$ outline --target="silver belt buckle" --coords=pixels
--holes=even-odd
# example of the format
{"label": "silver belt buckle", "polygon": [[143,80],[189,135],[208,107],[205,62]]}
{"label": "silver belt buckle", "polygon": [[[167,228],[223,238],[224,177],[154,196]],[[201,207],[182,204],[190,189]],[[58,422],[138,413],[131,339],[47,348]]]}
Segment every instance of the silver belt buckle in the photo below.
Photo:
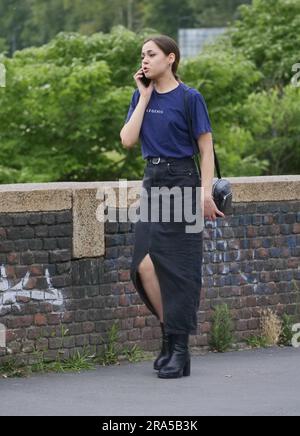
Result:
{"label": "silver belt buckle", "polygon": [[156,157],[152,159],[152,163],[154,164],[158,164],[160,161],[160,157]]}

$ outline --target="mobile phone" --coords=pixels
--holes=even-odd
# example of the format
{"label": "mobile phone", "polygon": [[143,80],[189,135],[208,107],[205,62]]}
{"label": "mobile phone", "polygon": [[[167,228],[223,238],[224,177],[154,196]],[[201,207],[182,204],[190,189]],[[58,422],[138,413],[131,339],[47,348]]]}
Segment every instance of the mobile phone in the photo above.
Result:
{"label": "mobile phone", "polygon": [[145,76],[144,72],[142,72],[142,78],[140,79],[145,86],[148,87],[150,85],[151,79],[150,79]]}

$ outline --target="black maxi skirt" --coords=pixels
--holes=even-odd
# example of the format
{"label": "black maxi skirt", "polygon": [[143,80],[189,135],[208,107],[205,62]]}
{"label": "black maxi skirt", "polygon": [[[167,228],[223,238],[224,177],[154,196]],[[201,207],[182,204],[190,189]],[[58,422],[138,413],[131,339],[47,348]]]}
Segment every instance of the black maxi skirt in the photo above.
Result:
{"label": "black maxi skirt", "polygon": [[[168,158],[168,162],[154,163],[147,161],[144,171],[140,201],[138,209],[140,219],[135,222],[135,231],[134,248],[130,272],[131,279],[142,300],[151,312],[159,319],[159,317],[144,288],[137,267],[148,253],[154,266],[160,286],[163,310],[163,318],[166,334],[178,334],[187,333],[193,335],[197,335],[197,312],[199,307],[202,281],[203,239],[203,225],[199,224],[201,216],[200,201],[201,196],[200,192],[201,180],[194,158],[186,158]],[[186,214],[184,208],[185,200],[191,215]],[[178,213],[181,208],[182,214]],[[174,191],[174,195],[169,194]]]}

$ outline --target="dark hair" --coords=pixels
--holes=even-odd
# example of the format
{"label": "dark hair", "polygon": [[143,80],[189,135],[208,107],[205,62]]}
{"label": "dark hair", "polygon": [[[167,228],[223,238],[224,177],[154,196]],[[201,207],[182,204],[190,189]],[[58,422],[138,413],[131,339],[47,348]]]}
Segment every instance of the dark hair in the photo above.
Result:
{"label": "dark hair", "polygon": [[170,53],[174,53],[175,55],[175,60],[172,65],[172,72],[176,80],[181,81],[178,74],[176,73],[177,71],[180,60],[180,51],[178,46],[175,40],[170,37],[166,35],[153,35],[146,39],[143,43],[144,44],[149,41],[153,41],[165,54],[166,56],[170,54]]}

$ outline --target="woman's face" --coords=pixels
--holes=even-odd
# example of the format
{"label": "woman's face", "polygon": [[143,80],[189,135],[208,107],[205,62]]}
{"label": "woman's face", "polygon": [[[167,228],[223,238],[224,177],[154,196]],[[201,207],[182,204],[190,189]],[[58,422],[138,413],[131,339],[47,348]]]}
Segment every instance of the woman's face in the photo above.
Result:
{"label": "woman's face", "polygon": [[168,71],[171,71],[171,66],[168,64],[172,64],[175,59],[174,53],[170,53],[167,57],[165,54],[153,41],[149,41],[143,45],[141,56],[141,62],[144,73],[146,77],[150,79],[154,79],[163,75]]}

